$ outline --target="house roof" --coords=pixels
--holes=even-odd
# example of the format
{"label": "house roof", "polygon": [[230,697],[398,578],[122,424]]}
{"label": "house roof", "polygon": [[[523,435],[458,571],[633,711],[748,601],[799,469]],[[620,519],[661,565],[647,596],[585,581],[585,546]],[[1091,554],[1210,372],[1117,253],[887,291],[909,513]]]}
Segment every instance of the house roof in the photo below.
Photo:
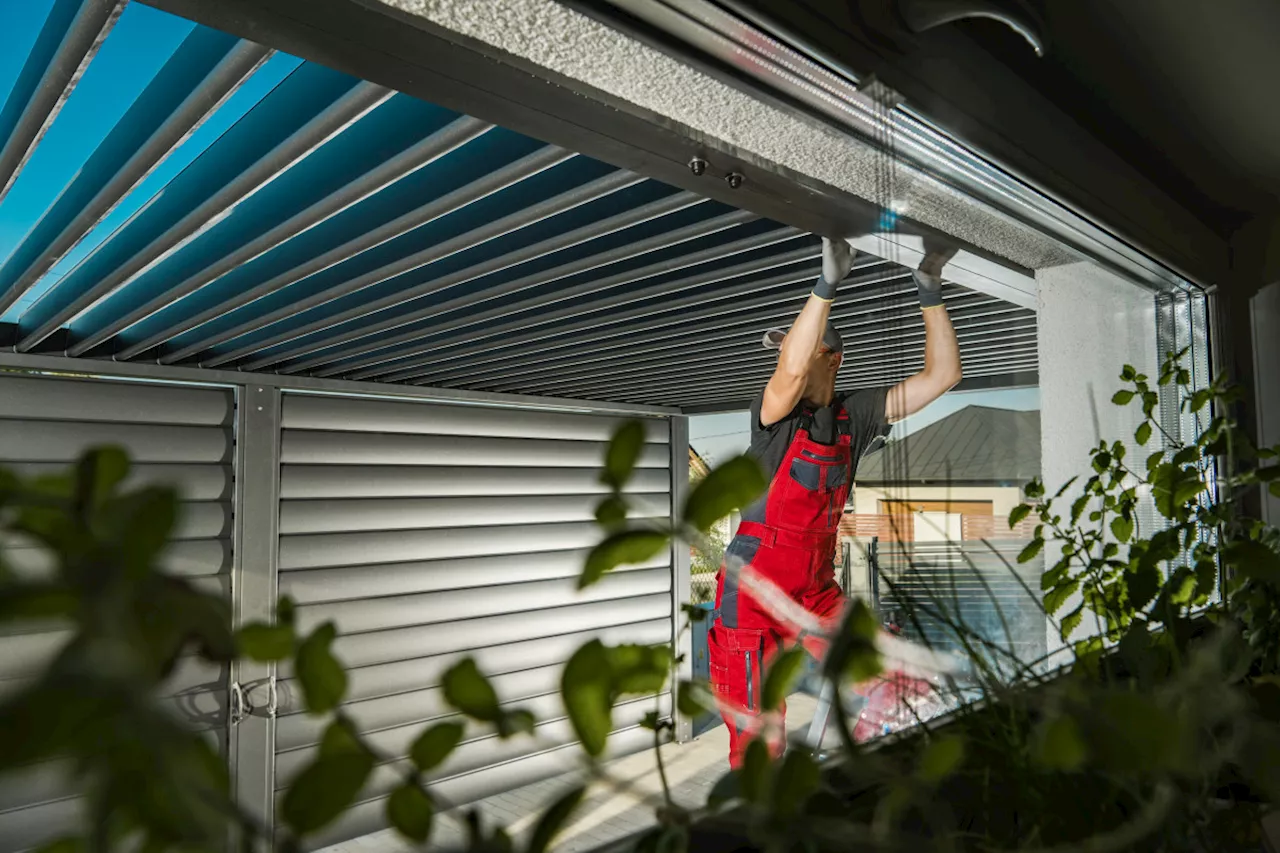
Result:
{"label": "house roof", "polygon": [[858,467],[856,482],[866,485],[878,483],[991,484],[1022,484],[1040,474],[1040,413],[1036,411],[1017,411],[981,406],[969,406],[864,456]]}
{"label": "house roof", "polygon": [[707,475],[710,471],[710,467],[703,457],[691,446],[689,449],[689,461],[691,472],[695,477],[702,477]]}

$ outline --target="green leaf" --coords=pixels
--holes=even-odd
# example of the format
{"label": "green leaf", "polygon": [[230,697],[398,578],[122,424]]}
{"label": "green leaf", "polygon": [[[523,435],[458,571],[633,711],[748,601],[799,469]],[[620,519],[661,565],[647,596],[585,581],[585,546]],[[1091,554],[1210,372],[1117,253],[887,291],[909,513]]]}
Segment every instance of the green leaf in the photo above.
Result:
{"label": "green leaf", "polygon": [[1126,381],[1133,381],[1137,375],[1136,367],[1128,364],[1124,364],[1120,376],[1121,380]]}
{"label": "green leaf", "polygon": [[386,812],[388,821],[401,835],[418,844],[424,844],[430,835],[435,811],[434,802],[415,781],[407,781],[393,792],[387,801]]}
{"label": "green leaf", "polygon": [[30,620],[43,620],[73,617],[81,606],[80,597],[74,589],[61,584],[32,583],[0,585],[0,624]]}
{"label": "green leaf", "polygon": [[502,740],[522,734],[532,734],[536,726],[536,717],[526,709],[517,709],[503,713],[498,723],[498,734]]}
{"label": "green leaf", "polygon": [[1150,439],[1152,434],[1152,427],[1150,422],[1145,422],[1139,426],[1135,432],[1135,439],[1138,444],[1145,446]]}
{"label": "green leaf", "polygon": [[528,853],[544,853],[550,849],[551,844],[582,801],[586,792],[586,786],[580,786],[572,789],[555,801],[540,818],[533,832],[527,849]]}
{"label": "green leaf", "polygon": [[315,629],[299,646],[295,664],[296,674],[301,687],[308,712],[314,715],[331,711],[340,704],[347,690],[347,676],[343,667],[332,654],[331,647],[336,635],[336,628],[332,622],[326,622]]}
{"label": "green leaf", "polygon": [[635,529],[617,532],[609,536],[593,548],[586,560],[584,568],[577,585],[580,590],[595,584],[609,571],[619,566],[644,562],[658,555],[669,543],[669,535],[660,531]]}
{"label": "green leaf", "polygon": [[628,508],[626,501],[617,495],[609,495],[603,499],[596,509],[595,516],[597,523],[602,527],[609,529],[619,528],[625,524],[627,518]]}
{"label": "green leaf", "polygon": [[129,457],[123,449],[117,446],[105,446],[90,449],[81,456],[77,464],[76,476],[78,498],[82,505],[95,507],[101,505],[127,477],[130,469]]}
{"label": "green leaf", "polygon": [[620,491],[629,479],[642,451],[645,439],[645,428],[643,422],[636,420],[629,420],[618,427],[613,436],[606,452],[605,466],[601,476],[602,481],[616,491]]}
{"label": "green leaf", "polygon": [[1222,550],[1222,555],[1225,562],[1234,568],[1242,578],[1255,578],[1273,584],[1280,583],[1280,555],[1260,541],[1241,539],[1229,543]]}
{"label": "green leaf", "polygon": [[1165,455],[1164,449],[1157,451],[1149,456],[1146,463],[1147,470],[1149,473],[1155,470],[1162,462]]}
{"label": "green leaf", "polygon": [[672,659],[670,647],[666,645],[648,645],[626,644],[606,648],[613,698],[626,695],[652,695],[662,690],[671,671]]}
{"label": "green leaf", "polygon": [[1134,523],[1131,519],[1121,516],[1117,516],[1112,521],[1110,527],[1113,534],[1118,541],[1123,543],[1128,542],[1134,531]]}
{"label": "green leaf", "polygon": [[799,814],[803,803],[819,788],[821,781],[820,771],[817,764],[809,753],[803,750],[792,750],[787,752],[776,770],[770,790],[773,816],[786,820]]}
{"label": "green leaf", "polygon": [[758,462],[749,456],[740,454],[714,469],[694,488],[685,505],[683,519],[685,523],[702,532],[707,532],[720,519],[748,505],[762,495],[768,484]]}
{"label": "green leaf", "polygon": [[767,791],[772,761],[768,748],[763,739],[757,737],[749,743],[745,751],[742,765],[739,771],[739,787],[742,797],[753,804],[761,802]]}
{"label": "green leaf", "polygon": [[296,623],[296,606],[291,596],[279,596],[276,607],[276,623],[279,624],[294,627]]}
{"label": "green leaf", "polygon": [[256,661],[264,662],[281,661],[293,654],[295,639],[292,628],[287,625],[272,625],[264,623],[254,623],[245,626],[238,631],[236,637],[236,645],[242,654]]}
{"label": "green leaf", "polygon": [[1077,498],[1072,504],[1071,513],[1071,523],[1076,525],[1087,506],[1092,496],[1087,493]]}
{"label": "green leaf", "polygon": [[1044,545],[1044,539],[1037,537],[1021,550],[1017,558],[1017,563],[1022,564],[1029,562],[1039,555]]}
{"label": "green leaf", "polygon": [[1059,716],[1045,722],[1037,731],[1034,756],[1039,763],[1050,769],[1072,772],[1081,768],[1087,757],[1087,749],[1077,724],[1074,719],[1068,716]]}
{"label": "green leaf", "polygon": [[933,738],[922,753],[918,770],[919,777],[927,782],[935,783],[953,774],[962,763],[966,749],[965,741],[959,736],[951,735]]}
{"label": "green leaf", "polygon": [[1112,402],[1117,405],[1126,405],[1130,403],[1134,396],[1134,392],[1130,390],[1120,390],[1115,393],[1112,398]]}
{"label": "green leaf", "polygon": [[797,646],[781,651],[769,665],[761,692],[763,711],[775,711],[790,692],[802,670],[807,653],[801,647]]}
{"label": "green leaf", "polygon": [[467,716],[483,722],[497,723],[502,715],[496,692],[489,681],[479,669],[474,659],[467,657],[455,664],[443,675],[442,684],[446,701]]}
{"label": "green leaf", "polygon": [[1064,483],[1057,491],[1054,496],[1055,499],[1062,497],[1070,487],[1078,481],[1079,476],[1073,476]]}
{"label": "green leaf", "polygon": [[599,757],[604,751],[608,734],[612,727],[612,677],[608,652],[600,640],[591,640],[576,651],[565,666],[561,682],[561,696],[572,725],[585,751],[593,757]]}
{"label": "green leaf", "polygon": [[1280,481],[1269,483],[1268,490],[1269,494],[1274,497],[1280,498]]}
{"label": "green leaf", "polygon": [[1046,594],[1044,603],[1046,611],[1051,615],[1057,612],[1080,587],[1080,582],[1078,578],[1061,584],[1051,590]]}
{"label": "green leaf", "polygon": [[1079,626],[1083,620],[1084,612],[1084,605],[1082,603],[1063,617],[1060,621],[1060,626],[1059,631],[1064,643]]}
{"label": "green leaf", "polygon": [[1164,771],[1182,772],[1195,769],[1190,756],[1193,735],[1174,712],[1147,695],[1116,690],[1091,697],[1091,709],[1095,717],[1087,732],[1091,752],[1106,769],[1131,774]]}
{"label": "green leaf", "polygon": [[430,771],[441,764],[453,751],[461,741],[465,733],[465,726],[458,722],[447,722],[437,724],[427,729],[416,739],[411,748],[410,755],[416,767],[422,772]]}
{"label": "green leaf", "polygon": [[700,682],[686,681],[680,681],[677,691],[677,708],[680,715],[690,718],[696,718],[702,715],[717,710],[714,701],[706,684]]}
{"label": "green leaf", "polygon": [[1021,504],[1014,507],[1009,516],[1008,521],[1009,528],[1013,528],[1030,514],[1032,507],[1026,504]]}
{"label": "green leaf", "polygon": [[635,853],[686,853],[688,844],[688,828],[678,824],[665,824],[654,828],[645,833],[637,840],[633,849]]}
{"label": "green leaf", "polygon": [[300,835],[310,834],[328,825],[354,802],[373,769],[374,759],[369,753],[361,751],[343,751],[335,755],[322,756],[306,766],[292,782],[281,803],[281,815],[286,824]]}

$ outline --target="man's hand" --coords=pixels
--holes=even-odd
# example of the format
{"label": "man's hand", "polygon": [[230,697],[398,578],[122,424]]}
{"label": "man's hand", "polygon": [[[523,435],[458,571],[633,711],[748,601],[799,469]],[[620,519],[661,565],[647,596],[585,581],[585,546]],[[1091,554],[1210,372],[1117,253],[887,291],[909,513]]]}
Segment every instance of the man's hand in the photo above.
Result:
{"label": "man's hand", "polygon": [[853,261],[856,253],[847,241],[842,239],[834,241],[823,237],[823,251],[822,278],[833,287],[839,285],[852,269]]}
{"label": "man's hand", "polygon": [[958,252],[958,248],[940,244],[927,236],[924,240],[925,254],[917,270],[913,272],[913,279],[917,285],[920,302],[923,308],[929,308],[941,306],[943,302],[941,295],[942,277],[943,268]]}
{"label": "man's hand", "polygon": [[958,247],[943,244],[931,237],[925,237],[923,241],[924,256],[918,268],[922,272],[929,276],[940,277],[945,266],[958,252]]}

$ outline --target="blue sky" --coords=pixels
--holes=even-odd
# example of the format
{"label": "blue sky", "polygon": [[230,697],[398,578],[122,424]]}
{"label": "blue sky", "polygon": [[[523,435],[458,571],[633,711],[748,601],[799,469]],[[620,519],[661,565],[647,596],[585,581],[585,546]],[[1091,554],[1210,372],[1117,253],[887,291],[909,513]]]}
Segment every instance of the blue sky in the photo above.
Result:
{"label": "blue sky", "polygon": [[[127,5],[115,27],[0,206],[0,264],[76,175],[77,170],[120,119],[195,26],[191,22],[135,2]],[[301,63],[297,58],[277,53],[146,179],[72,251],[2,317],[0,322],[16,322],[20,315],[68,271],[140,209],[214,141]],[[0,92],[10,92],[26,57],[53,4],[52,0],[0,0],[4,25],[0,30]]]}
{"label": "blue sky", "polygon": [[[895,425],[893,437],[902,437],[970,405],[975,405],[1017,410],[1035,410],[1039,408],[1039,392],[1036,387],[993,391],[979,391],[947,394],[924,410]],[[690,417],[690,444],[713,465],[746,450],[749,443],[750,422],[746,412],[738,412]]]}

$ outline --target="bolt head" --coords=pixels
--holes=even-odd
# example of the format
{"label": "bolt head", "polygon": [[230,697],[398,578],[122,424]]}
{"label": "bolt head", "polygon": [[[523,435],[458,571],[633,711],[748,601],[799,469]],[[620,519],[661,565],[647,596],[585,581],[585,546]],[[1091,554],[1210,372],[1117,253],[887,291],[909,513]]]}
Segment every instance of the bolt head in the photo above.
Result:
{"label": "bolt head", "polygon": [[735,172],[727,175],[725,179],[731,189],[737,189],[741,187],[745,180],[744,176]]}
{"label": "bolt head", "polygon": [[694,157],[689,161],[688,165],[692,173],[696,176],[701,176],[706,172],[708,164],[705,160],[699,157]]}

